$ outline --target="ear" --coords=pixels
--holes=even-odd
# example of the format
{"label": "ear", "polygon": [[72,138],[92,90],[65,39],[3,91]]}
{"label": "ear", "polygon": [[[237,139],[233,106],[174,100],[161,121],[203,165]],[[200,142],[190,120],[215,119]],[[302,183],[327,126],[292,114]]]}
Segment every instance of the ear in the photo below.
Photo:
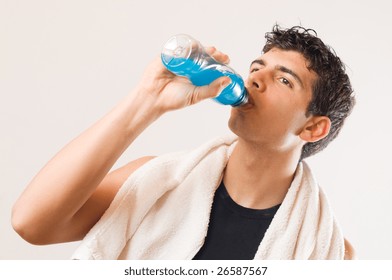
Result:
{"label": "ear", "polygon": [[325,116],[312,116],[307,122],[302,130],[299,135],[301,139],[307,142],[315,142],[320,140],[326,137],[329,133],[331,125],[331,122],[329,118]]}

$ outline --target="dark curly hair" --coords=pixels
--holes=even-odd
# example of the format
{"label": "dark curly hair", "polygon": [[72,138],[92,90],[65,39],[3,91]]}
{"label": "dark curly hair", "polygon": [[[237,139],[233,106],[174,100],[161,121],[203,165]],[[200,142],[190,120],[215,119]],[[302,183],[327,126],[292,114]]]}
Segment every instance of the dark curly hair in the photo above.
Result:
{"label": "dark curly hair", "polygon": [[301,160],[314,154],[324,149],[337,136],[341,129],[347,116],[351,113],[352,109],[355,104],[355,99],[349,78],[345,71],[345,67],[332,48],[326,45],[317,37],[317,33],[312,29],[306,29],[300,26],[295,26],[288,29],[283,29],[278,25],[274,25],[272,32],[266,33],[265,37],[267,41],[263,49],[264,54],[273,48],[285,50],[297,51],[303,55],[308,63],[308,69],[313,70],[318,76],[316,81],[313,85],[312,99],[309,104],[307,109],[306,116],[310,115],[327,116],[331,122],[331,126],[329,134],[324,138],[316,142],[310,142],[305,144],[302,149]]}

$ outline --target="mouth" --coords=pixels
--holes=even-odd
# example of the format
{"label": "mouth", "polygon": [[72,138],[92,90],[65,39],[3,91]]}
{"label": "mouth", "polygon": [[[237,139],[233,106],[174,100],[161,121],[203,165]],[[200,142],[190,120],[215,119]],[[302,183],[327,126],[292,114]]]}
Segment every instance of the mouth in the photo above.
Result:
{"label": "mouth", "polygon": [[250,95],[248,90],[247,89],[248,94],[247,98],[247,102],[244,104],[237,107],[240,110],[247,110],[252,108],[253,107],[255,106],[254,101],[251,95]]}

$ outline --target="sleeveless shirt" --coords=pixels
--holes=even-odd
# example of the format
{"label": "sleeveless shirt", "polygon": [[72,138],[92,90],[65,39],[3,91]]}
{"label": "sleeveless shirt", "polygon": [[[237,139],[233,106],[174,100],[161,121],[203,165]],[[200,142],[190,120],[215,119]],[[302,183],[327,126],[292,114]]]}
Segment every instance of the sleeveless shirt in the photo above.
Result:
{"label": "sleeveless shirt", "polygon": [[269,226],[275,214],[279,208],[280,204],[267,209],[250,209],[237,204],[229,195],[222,181],[215,193],[210,216],[210,220],[206,238],[204,244],[194,258],[196,260],[248,260],[253,259],[265,233]]}

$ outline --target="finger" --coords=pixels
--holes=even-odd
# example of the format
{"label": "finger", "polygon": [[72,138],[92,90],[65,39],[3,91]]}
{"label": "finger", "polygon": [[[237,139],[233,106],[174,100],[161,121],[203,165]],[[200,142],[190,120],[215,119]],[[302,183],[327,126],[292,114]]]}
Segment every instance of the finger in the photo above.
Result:
{"label": "finger", "polygon": [[218,50],[215,47],[211,46],[210,46],[205,48],[205,51],[216,60],[224,64],[229,64],[230,60],[229,56],[226,54]]}
{"label": "finger", "polygon": [[192,97],[191,103],[193,104],[201,101],[208,98],[213,98],[219,95],[223,90],[225,88],[231,83],[231,79],[229,77],[225,76],[217,79],[208,85],[199,87],[195,87]]}

